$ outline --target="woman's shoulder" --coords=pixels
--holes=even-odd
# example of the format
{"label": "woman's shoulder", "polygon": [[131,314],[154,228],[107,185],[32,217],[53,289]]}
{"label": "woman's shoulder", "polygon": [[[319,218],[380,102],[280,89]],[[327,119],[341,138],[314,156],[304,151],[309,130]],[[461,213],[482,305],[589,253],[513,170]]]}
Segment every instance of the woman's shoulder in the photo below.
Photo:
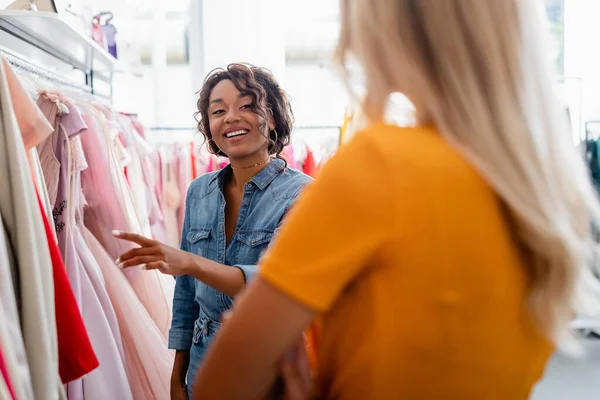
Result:
{"label": "woman's shoulder", "polygon": [[423,125],[411,127],[404,127],[382,123],[378,123],[358,132],[341,148],[339,153],[344,153],[346,161],[351,162],[357,159],[379,161],[381,166],[387,168],[401,169],[407,172],[416,173],[439,169],[443,172],[451,167],[468,168],[468,162],[444,137],[440,131],[433,125]]}
{"label": "woman's shoulder", "polygon": [[[410,144],[426,144],[430,145],[436,142],[440,145],[446,146],[446,144],[437,128],[433,125],[405,126],[401,126],[385,123],[377,123],[357,132],[350,140],[350,142],[357,141],[364,143],[367,142],[383,144],[388,148],[392,148],[399,144],[403,145]],[[408,151],[413,150],[403,147]]]}
{"label": "woman's shoulder", "polygon": [[281,194],[281,197],[294,198],[301,192],[303,188],[313,180],[311,177],[298,170],[288,167],[285,168],[277,177],[273,182],[272,189]]}

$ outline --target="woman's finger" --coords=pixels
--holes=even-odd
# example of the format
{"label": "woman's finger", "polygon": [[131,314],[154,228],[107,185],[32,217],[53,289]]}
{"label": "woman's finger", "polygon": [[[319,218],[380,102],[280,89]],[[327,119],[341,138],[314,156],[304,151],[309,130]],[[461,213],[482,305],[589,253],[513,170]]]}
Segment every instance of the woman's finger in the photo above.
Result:
{"label": "woman's finger", "polygon": [[309,360],[307,351],[304,345],[304,340],[301,340],[296,353],[296,366],[298,370],[304,388],[307,393],[311,393],[313,383]]}
{"label": "woman's finger", "polygon": [[166,263],[163,261],[155,261],[153,262],[147,263],[143,268],[143,269],[148,270],[158,270],[163,273],[166,273],[165,270]]}
{"label": "woman's finger", "polygon": [[123,240],[129,241],[137,244],[143,247],[153,246],[157,242],[154,240],[137,234],[131,233],[123,232],[115,230],[111,233],[117,238]]}
{"label": "woman's finger", "polygon": [[116,261],[117,264],[127,261],[135,257],[151,255],[156,253],[156,248],[152,247],[138,247],[140,248],[135,248],[128,251],[122,254]]}
{"label": "woman's finger", "polygon": [[120,268],[127,268],[137,266],[144,264],[148,264],[153,263],[159,261],[156,256],[138,256],[124,262],[121,262],[119,265]]}
{"label": "woman's finger", "polygon": [[305,388],[294,359],[285,358],[281,364],[281,373],[284,380],[285,388],[285,394],[284,396],[285,400],[304,400],[309,398],[309,392],[307,392]]}
{"label": "woman's finger", "polygon": [[226,310],[228,311],[223,312],[221,316],[221,323],[223,324],[225,323],[231,318],[232,312],[231,310]]}

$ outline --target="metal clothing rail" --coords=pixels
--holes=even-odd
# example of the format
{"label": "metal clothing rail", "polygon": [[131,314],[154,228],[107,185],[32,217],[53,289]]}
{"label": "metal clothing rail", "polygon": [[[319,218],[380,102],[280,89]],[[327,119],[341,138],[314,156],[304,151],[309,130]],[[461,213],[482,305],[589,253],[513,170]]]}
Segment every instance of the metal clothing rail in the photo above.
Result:
{"label": "metal clothing rail", "polygon": [[87,94],[91,94],[91,87],[84,85],[75,83],[39,65],[32,61],[26,59],[25,57],[17,55],[4,48],[0,47],[0,52],[6,59],[18,72],[22,70],[44,79],[54,82],[67,87]]}
{"label": "metal clothing rail", "polygon": [[146,129],[152,131],[194,131],[198,128],[188,127],[150,127]]}
{"label": "metal clothing rail", "polygon": [[49,82],[58,84],[62,88],[69,91],[72,91],[78,94],[86,97],[91,100],[101,100],[105,103],[111,104],[112,100],[110,96],[102,95],[98,93],[94,94],[89,86],[78,84],[67,79],[60,75],[45,68],[23,56],[17,55],[10,51],[0,46],[0,52],[13,67],[18,75],[22,71],[24,71]]}

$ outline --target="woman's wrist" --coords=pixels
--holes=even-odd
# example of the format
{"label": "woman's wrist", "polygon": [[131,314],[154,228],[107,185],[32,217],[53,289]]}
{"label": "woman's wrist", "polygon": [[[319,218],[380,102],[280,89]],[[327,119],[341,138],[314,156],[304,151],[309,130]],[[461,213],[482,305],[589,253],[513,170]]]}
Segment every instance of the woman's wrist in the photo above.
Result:
{"label": "woman's wrist", "polygon": [[200,258],[201,257],[192,253],[187,253],[186,251],[187,255],[186,260],[183,267],[183,271],[185,275],[195,276],[199,268],[198,265],[198,258]]}

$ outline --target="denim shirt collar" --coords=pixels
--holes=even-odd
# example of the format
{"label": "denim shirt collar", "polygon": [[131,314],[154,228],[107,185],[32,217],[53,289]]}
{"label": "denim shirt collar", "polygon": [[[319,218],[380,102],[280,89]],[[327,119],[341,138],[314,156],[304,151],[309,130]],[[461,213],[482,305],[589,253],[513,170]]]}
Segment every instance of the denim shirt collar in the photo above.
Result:
{"label": "denim shirt collar", "polygon": [[[262,170],[253,177],[250,182],[254,183],[260,190],[264,190],[285,168],[285,163],[282,159],[275,158]],[[218,178],[219,186],[223,190],[225,177],[232,173],[232,169],[230,164],[229,164],[211,179],[211,183]]]}

